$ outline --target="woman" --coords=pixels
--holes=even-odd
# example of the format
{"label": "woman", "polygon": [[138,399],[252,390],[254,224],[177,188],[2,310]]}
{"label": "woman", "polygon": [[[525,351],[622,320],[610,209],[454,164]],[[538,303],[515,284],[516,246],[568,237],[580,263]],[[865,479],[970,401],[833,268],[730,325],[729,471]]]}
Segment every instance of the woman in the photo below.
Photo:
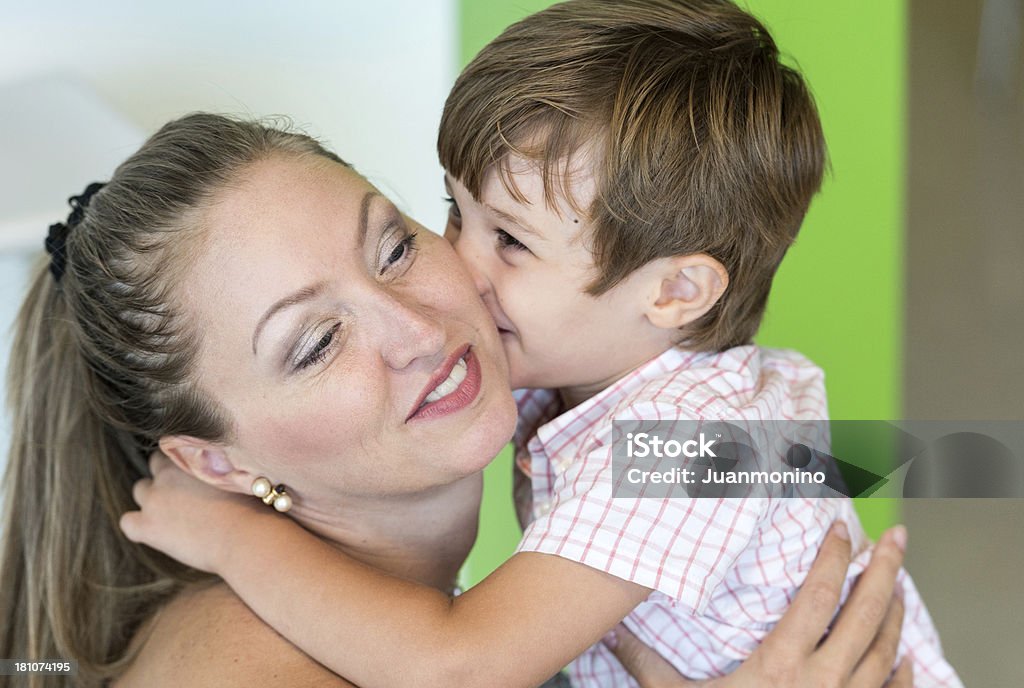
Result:
{"label": "woman", "polygon": [[[18,321],[10,384],[15,431],[5,488],[6,526],[0,604],[5,625],[0,656],[77,659],[79,685],[90,686],[119,676],[118,685],[243,685],[276,680],[288,685],[347,685],[303,656],[255,618],[226,588],[124,539],[117,518],[131,507],[131,484],[146,472],[146,456],[157,446],[196,476],[224,490],[247,493],[257,476],[288,485],[296,521],[368,565],[448,590],[475,537],[482,468],[512,434],[515,414],[498,336],[455,254],[440,237],[421,230],[345,164],[307,137],[200,113],[169,123],[117,170],[109,184],[77,198],[68,224],[51,227],[49,269],[38,270]],[[756,655],[735,675],[738,682],[791,672],[817,680],[821,670],[846,680],[878,627],[851,620],[827,656],[813,650],[839,592],[831,600],[816,593],[783,632],[773,655]],[[467,369],[456,403],[432,403],[430,395],[458,359]],[[898,607],[890,613],[883,639],[859,666],[882,666]],[[863,595],[887,599],[893,583],[885,565]],[[855,677],[879,686],[885,672]]]}

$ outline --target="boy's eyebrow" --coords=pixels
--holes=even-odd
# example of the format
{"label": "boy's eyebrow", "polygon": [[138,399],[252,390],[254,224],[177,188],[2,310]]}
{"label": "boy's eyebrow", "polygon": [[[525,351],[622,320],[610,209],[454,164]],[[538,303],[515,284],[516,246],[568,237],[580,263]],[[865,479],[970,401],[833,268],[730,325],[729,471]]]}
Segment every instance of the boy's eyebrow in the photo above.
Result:
{"label": "boy's eyebrow", "polygon": [[526,233],[540,239],[544,238],[542,234],[531,226],[513,214],[503,211],[488,204],[483,204],[484,208],[491,212],[499,218],[505,221],[515,225]]}
{"label": "boy's eyebrow", "polygon": [[[533,236],[538,239],[544,240],[543,235],[523,220],[512,214],[501,210],[483,202],[483,207],[501,219],[515,225],[525,233]],[[446,192],[450,194],[452,193],[449,173],[445,172],[443,176]]]}

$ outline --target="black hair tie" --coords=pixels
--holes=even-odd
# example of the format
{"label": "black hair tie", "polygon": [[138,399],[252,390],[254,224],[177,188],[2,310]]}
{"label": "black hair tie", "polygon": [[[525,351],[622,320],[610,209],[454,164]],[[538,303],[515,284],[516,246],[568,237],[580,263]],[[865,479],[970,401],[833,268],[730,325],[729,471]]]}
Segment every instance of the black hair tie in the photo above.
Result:
{"label": "black hair tie", "polygon": [[66,241],[71,230],[80,223],[91,199],[98,191],[104,187],[104,183],[95,182],[88,185],[81,195],[69,197],[68,202],[72,209],[65,223],[56,223],[50,226],[44,243],[46,251],[51,255],[50,269],[55,281],[59,282],[64,274],[66,265]]}

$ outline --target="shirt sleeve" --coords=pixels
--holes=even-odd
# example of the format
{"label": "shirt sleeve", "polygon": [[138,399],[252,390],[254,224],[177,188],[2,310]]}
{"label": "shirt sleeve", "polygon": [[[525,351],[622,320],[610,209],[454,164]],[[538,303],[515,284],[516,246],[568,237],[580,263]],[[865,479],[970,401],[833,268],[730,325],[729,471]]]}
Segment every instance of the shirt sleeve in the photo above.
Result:
{"label": "shirt sleeve", "polygon": [[[552,457],[566,468],[555,479],[551,509],[529,525],[517,550],[554,554],[658,591],[695,614],[703,613],[713,593],[753,536],[767,507],[765,498],[733,498],[725,499],[674,497],[613,498],[613,479],[611,427],[598,429],[578,457]],[[692,413],[678,407],[651,407],[635,406],[616,414],[617,419],[642,420],[695,419]]]}

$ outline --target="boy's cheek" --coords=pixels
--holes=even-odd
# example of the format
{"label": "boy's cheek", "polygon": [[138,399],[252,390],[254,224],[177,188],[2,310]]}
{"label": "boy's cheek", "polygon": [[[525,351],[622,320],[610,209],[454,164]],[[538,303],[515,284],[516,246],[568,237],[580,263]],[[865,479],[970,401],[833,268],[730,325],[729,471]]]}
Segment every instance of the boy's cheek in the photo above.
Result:
{"label": "boy's cheek", "polygon": [[550,373],[546,374],[544,368],[539,366],[540,362],[531,360],[516,346],[505,341],[503,336],[503,343],[508,361],[510,385],[512,389],[549,387]]}
{"label": "boy's cheek", "polygon": [[529,371],[525,369],[525,362],[520,351],[515,348],[509,340],[508,335],[502,336],[502,344],[508,361],[510,385],[511,389],[517,389],[529,386],[528,382],[529,378]]}

